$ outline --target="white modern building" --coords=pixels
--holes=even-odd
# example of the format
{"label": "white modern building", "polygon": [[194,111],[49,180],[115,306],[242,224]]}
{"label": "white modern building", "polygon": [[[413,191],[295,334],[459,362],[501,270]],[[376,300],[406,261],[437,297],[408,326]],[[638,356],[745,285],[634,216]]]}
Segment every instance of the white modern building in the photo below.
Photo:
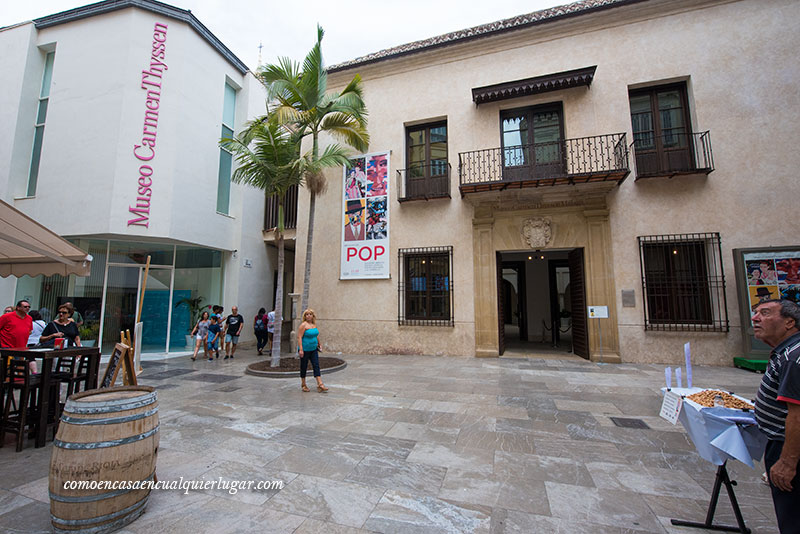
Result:
{"label": "white modern building", "polygon": [[[219,148],[218,141],[239,129],[249,119],[265,112],[264,89],[245,65],[188,11],[150,0],[109,0],[0,29],[0,66],[5,82],[0,98],[0,198],[93,255],[92,274],[86,278],[53,276],[0,279],[0,296],[4,305],[25,297],[34,307],[52,310],[63,301],[72,301],[85,318],[84,338],[100,337],[105,347],[119,339],[120,330],[132,329],[139,304],[144,322],[143,350],[159,352],[184,350],[190,322],[189,308],[181,300],[203,298],[201,305],[222,304],[227,314],[234,304],[247,319],[261,307],[273,304],[275,252],[264,239],[265,198],[260,192],[231,183],[232,156]],[[145,278],[146,257],[151,263]],[[253,335],[246,329],[244,343]]]}

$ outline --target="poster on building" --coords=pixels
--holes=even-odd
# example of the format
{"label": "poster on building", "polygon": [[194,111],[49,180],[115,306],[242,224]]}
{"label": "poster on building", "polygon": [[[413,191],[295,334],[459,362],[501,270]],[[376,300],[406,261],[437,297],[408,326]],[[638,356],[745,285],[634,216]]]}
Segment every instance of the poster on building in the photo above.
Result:
{"label": "poster on building", "polygon": [[390,277],[389,264],[389,151],[359,156],[350,160],[351,166],[343,169],[342,228],[342,244],[340,274],[341,280],[366,279],[386,279]]}
{"label": "poster on building", "polygon": [[765,252],[749,252],[744,254],[745,273],[751,311],[760,302],[770,299],[788,299],[800,304],[800,250]]}

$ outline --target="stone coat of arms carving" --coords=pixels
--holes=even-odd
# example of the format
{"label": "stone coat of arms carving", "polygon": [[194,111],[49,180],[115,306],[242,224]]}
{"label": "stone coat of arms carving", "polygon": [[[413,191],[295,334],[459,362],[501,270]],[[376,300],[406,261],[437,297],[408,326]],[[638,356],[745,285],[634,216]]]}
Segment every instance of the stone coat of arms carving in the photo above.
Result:
{"label": "stone coat of arms carving", "polygon": [[533,217],[535,218],[526,219],[523,223],[521,231],[522,236],[531,248],[541,248],[546,246],[550,241],[552,234],[550,218],[540,217]]}

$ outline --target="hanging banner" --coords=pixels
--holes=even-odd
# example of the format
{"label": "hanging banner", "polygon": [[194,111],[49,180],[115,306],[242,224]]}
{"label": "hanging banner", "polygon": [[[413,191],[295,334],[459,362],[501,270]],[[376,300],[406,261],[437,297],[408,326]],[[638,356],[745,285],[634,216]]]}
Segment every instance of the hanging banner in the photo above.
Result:
{"label": "hanging banner", "polygon": [[342,228],[342,247],[340,273],[340,280],[362,279],[386,279],[390,278],[389,263],[389,161],[390,151],[359,156],[350,160],[352,167],[343,169]]}

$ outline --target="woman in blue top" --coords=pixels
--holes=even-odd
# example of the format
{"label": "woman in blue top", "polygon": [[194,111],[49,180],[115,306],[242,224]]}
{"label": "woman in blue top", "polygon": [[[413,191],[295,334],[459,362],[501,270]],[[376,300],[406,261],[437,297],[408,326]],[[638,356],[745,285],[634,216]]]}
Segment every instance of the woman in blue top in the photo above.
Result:
{"label": "woman in blue top", "polygon": [[317,383],[317,390],[322,393],[327,392],[328,388],[322,382],[321,377],[318,352],[319,348],[319,331],[316,325],[316,316],[314,311],[309,308],[304,311],[302,316],[303,321],[298,330],[298,340],[299,354],[301,358],[300,369],[302,391],[306,392],[310,391],[306,384],[306,377],[308,362],[311,361],[313,369],[313,373]]}

